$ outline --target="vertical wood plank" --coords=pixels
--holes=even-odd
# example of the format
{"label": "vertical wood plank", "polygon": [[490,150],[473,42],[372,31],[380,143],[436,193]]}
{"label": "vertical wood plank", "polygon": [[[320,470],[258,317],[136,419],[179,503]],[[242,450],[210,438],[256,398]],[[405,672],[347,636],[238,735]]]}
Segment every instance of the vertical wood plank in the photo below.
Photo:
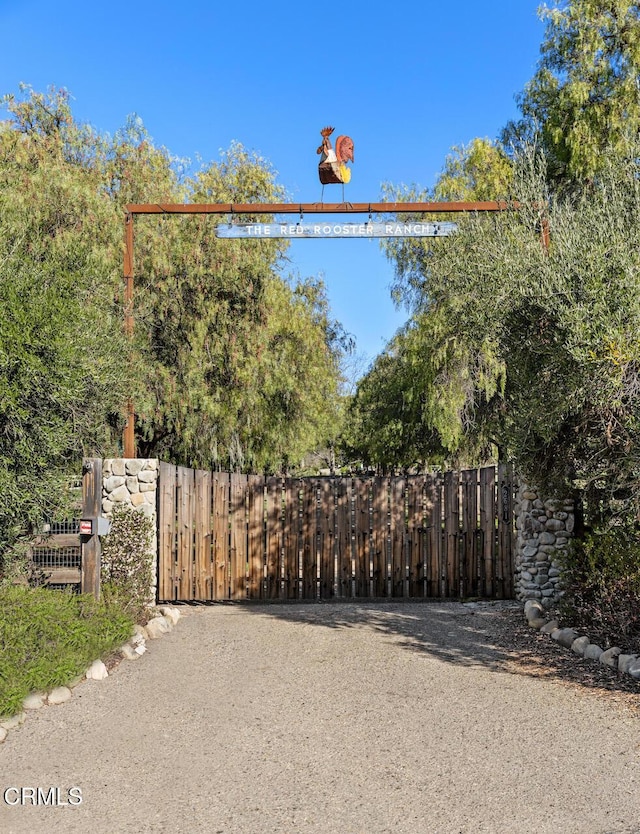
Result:
{"label": "vertical wood plank", "polygon": [[496,531],[495,468],[491,467],[483,467],[480,471],[480,524],[481,536],[480,559],[480,570],[482,583],[481,592],[484,596],[493,597],[495,593]]}
{"label": "vertical wood plank", "polygon": [[352,594],[351,579],[351,519],[350,492],[351,478],[338,478],[336,482],[336,536],[337,558],[337,596],[344,598],[350,598]]}
{"label": "vertical wood plank", "polygon": [[195,599],[202,601],[213,599],[213,558],[211,504],[211,492],[212,480],[210,472],[195,470],[195,531],[195,560],[194,564],[195,574]]}
{"label": "vertical wood plank", "polygon": [[446,578],[445,596],[456,597],[459,592],[459,530],[458,473],[450,471],[445,473],[444,482],[445,526],[444,524],[445,542]]}
{"label": "vertical wood plank", "polygon": [[247,587],[248,598],[255,600],[264,598],[265,554],[265,516],[264,477],[257,475],[250,475],[248,479],[248,522],[249,526],[248,535],[248,559],[249,571]]}
{"label": "vertical wood plank", "polygon": [[511,466],[500,462],[498,466],[498,543],[499,553],[498,562],[497,591],[499,598],[508,598],[512,596],[513,579],[512,560],[513,536],[513,482]]}
{"label": "vertical wood plank", "polygon": [[247,568],[247,537],[248,533],[247,518],[247,475],[234,473],[230,477],[230,598],[234,600],[246,600],[247,592],[246,584]]}
{"label": "vertical wood plank", "polygon": [[158,598],[162,601],[175,601],[177,588],[176,577],[176,466],[167,463],[160,462],[159,474],[160,482],[158,547],[159,548],[158,583]]}
{"label": "vertical wood plank", "polygon": [[318,484],[315,478],[305,478],[300,481],[301,495],[301,521],[300,536],[301,582],[302,598],[307,600],[316,599],[318,595],[317,529],[318,497]]}
{"label": "vertical wood plank", "polygon": [[89,536],[81,535],[81,593],[90,594],[99,600],[100,594],[101,548],[100,539],[97,532],[97,520],[102,514],[102,493],[103,483],[101,458],[83,459],[82,496],[82,518],[92,520],[93,534]]}
{"label": "vertical wood plank", "polygon": [[384,597],[388,595],[387,581],[388,577],[387,555],[388,549],[388,479],[380,477],[374,477],[371,484],[372,494],[371,510],[372,540],[373,584],[373,592],[375,597]]}
{"label": "vertical wood plank", "polygon": [[215,567],[215,599],[220,601],[229,599],[230,588],[229,583],[229,474],[224,472],[215,472],[213,476],[214,553]]}
{"label": "vertical wood plank", "polygon": [[322,478],[319,483],[318,534],[318,547],[320,567],[320,599],[331,599],[335,593],[335,577],[334,573],[335,563],[334,539],[335,535],[335,505],[333,480]]}
{"label": "vertical wood plank", "polygon": [[356,586],[356,597],[371,597],[371,537],[370,496],[371,478],[360,478],[354,480],[354,493],[355,499],[354,510],[355,522],[354,520],[355,534],[354,549],[356,570],[355,574]]}
{"label": "vertical wood plank", "polygon": [[194,471],[186,467],[178,467],[177,474],[178,508],[177,528],[178,536],[177,545],[178,555],[179,599],[183,601],[192,601],[194,597],[194,508],[195,501],[194,488]]}
{"label": "vertical wood plank", "polygon": [[266,598],[273,600],[280,598],[283,540],[283,482],[281,478],[275,477],[266,477],[265,491],[267,503],[266,512],[266,563],[265,590]]}
{"label": "vertical wood plank", "polygon": [[425,597],[426,560],[426,540],[425,497],[425,476],[416,476],[407,479],[407,506],[408,510],[407,527],[407,545],[409,568],[409,596],[413,598]]}
{"label": "vertical wood plank", "polygon": [[285,592],[284,598],[291,599],[300,599],[300,569],[299,556],[300,534],[300,485],[298,479],[285,478],[284,529],[284,570]]}
{"label": "vertical wood plank", "polygon": [[427,596],[433,598],[442,597],[442,560],[441,555],[442,547],[442,522],[441,479],[434,476],[427,476],[425,486],[425,509],[427,529],[426,542]]}
{"label": "vertical wood plank", "polygon": [[390,506],[391,566],[391,595],[395,597],[401,597],[406,595],[406,584],[407,576],[405,554],[405,478],[395,477],[391,479]]}
{"label": "vertical wood plank", "polygon": [[477,517],[477,470],[464,470],[460,473],[461,483],[462,513],[462,531],[461,574],[460,578],[461,592],[463,597],[478,595],[477,578],[477,537],[476,532],[478,524]]}

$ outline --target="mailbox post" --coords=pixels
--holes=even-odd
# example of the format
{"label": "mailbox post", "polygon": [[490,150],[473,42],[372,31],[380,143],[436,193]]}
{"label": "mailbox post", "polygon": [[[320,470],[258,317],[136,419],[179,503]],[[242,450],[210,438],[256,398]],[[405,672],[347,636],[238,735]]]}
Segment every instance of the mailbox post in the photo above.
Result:
{"label": "mailbox post", "polygon": [[82,495],[83,499],[82,518],[80,522],[81,554],[81,593],[92,594],[97,600],[100,595],[100,558],[101,554],[99,521],[108,521],[100,518],[102,509],[102,460],[98,458],[83,459]]}

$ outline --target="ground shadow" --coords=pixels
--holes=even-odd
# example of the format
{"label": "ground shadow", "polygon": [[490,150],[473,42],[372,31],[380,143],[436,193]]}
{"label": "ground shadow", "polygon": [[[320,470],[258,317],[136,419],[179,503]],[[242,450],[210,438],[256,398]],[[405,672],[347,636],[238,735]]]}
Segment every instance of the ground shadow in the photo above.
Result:
{"label": "ground shadow", "polygon": [[587,660],[558,645],[549,637],[530,627],[524,620],[520,604],[500,601],[469,603],[435,600],[352,601],[345,602],[247,603],[246,609],[260,615],[308,625],[332,629],[367,629],[387,635],[390,641],[401,650],[424,653],[449,663],[479,666],[503,673],[526,675],[580,688],[611,699],[640,713],[640,681],[594,661]]}

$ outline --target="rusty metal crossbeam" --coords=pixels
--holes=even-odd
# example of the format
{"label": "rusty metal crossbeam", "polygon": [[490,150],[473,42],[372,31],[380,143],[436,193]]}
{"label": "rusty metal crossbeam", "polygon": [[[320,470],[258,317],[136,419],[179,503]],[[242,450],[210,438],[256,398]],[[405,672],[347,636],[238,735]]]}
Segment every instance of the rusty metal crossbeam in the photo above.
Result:
{"label": "rusty metal crossbeam", "polygon": [[510,208],[517,209],[520,205],[503,201],[482,201],[480,202],[408,202],[342,203],[224,203],[202,204],[131,204],[126,206],[126,213],[143,215],[162,214],[248,214],[252,215],[273,214],[331,214],[354,213],[452,213],[505,211]]}

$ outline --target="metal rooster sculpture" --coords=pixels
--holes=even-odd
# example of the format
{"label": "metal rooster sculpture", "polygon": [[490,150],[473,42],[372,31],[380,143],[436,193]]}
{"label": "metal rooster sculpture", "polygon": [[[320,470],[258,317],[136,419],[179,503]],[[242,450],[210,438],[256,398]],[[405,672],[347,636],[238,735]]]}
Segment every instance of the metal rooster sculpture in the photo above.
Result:
{"label": "metal rooster sculpture", "polygon": [[343,187],[343,199],[344,197],[344,184],[349,182],[351,178],[351,170],[346,166],[347,161],[354,162],[354,143],[350,137],[343,135],[337,136],[335,151],[332,147],[330,137],[334,131],[333,127],[327,126],[320,131],[323,138],[321,143],[316,152],[322,156],[318,167],[319,178],[322,185],[328,184],[341,183]]}

